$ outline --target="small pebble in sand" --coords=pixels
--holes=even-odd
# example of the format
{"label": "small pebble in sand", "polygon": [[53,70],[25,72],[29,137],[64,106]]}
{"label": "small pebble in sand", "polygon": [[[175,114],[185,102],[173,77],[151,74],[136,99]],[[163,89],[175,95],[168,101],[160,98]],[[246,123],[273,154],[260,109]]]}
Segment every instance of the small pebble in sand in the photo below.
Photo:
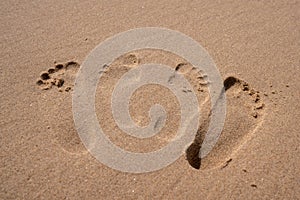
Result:
{"label": "small pebble in sand", "polygon": [[255,118],[259,117],[258,116],[257,112],[253,112],[251,115]]}

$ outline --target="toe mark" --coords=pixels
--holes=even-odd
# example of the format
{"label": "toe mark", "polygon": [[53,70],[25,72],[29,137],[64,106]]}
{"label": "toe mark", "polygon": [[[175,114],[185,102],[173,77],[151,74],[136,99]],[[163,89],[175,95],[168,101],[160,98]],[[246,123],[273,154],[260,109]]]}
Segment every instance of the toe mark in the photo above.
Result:
{"label": "toe mark", "polygon": [[225,91],[229,89],[234,85],[237,83],[241,83],[239,82],[241,81],[236,78],[231,76],[227,78],[226,78],[224,82]]}

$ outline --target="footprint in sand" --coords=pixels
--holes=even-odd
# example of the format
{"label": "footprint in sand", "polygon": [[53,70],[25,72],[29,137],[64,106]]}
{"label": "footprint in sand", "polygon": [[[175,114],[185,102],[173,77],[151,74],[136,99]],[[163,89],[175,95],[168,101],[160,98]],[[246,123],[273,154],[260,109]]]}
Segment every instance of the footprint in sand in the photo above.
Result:
{"label": "footprint in sand", "polygon": [[[74,154],[78,154],[87,153],[86,149],[83,145],[74,125],[72,110],[72,101],[70,93],[73,89],[76,76],[77,72],[81,65],[74,61],[68,61],[70,62],[56,64],[40,74],[40,76],[36,83],[41,90],[46,91],[55,90],[60,92],[58,93],[49,93],[51,96],[51,101],[47,102],[47,106],[52,105],[56,107],[60,106],[64,106],[57,109],[51,109],[52,116],[48,120],[50,125],[49,128],[53,134],[54,140],[56,142],[61,146],[64,151]],[[137,58],[134,54],[130,54],[125,56],[120,57],[118,61],[122,63],[122,65],[130,67],[136,66],[139,62]],[[49,116],[48,110],[42,110],[46,112],[42,116]],[[61,104],[62,100],[65,103]]]}
{"label": "footprint in sand", "polygon": [[51,101],[47,101],[47,108],[51,105],[57,108],[50,111],[46,110],[41,110],[47,112],[42,115],[44,116],[49,116],[49,112],[53,113],[48,119],[51,131],[55,140],[62,148],[64,150],[70,153],[74,153],[76,154],[80,153],[87,152],[82,143],[80,139],[74,126],[72,115],[72,102],[70,93],[73,89],[74,84],[77,72],[80,66],[76,61],[70,61],[63,64],[57,64],[53,67],[48,68],[48,70],[41,73],[39,78],[36,83],[41,90],[48,91],[55,89],[60,93],[47,93],[51,97]]}
{"label": "footprint in sand", "polygon": [[264,109],[265,105],[259,92],[250,87],[248,83],[233,76],[227,77],[224,82],[224,86],[226,93],[226,99],[227,107],[225,125],[218,141],[208,156],[201,160],[198,157],[200,147],[209,124],[209,114],[207,117],[201,124],[194,141],[186,151],[186,156],[188,161],[191,166],[197,169],[210,169],[219,167],[222,168],[226,167],[232,160],[231,158],[246,141],[251,138],[257,127],[259,127],[263,120],[264,114]]}

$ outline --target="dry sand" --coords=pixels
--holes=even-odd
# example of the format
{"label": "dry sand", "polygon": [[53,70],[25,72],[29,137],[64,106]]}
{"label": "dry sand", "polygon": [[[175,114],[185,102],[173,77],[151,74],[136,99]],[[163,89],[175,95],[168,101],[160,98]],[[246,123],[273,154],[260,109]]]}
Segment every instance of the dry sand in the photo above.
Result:
{"label": "dry sand", "polygon": [[[0,2],[1,18],[1,55],[0,76],[1,80],[0,107],[0,139],[1,145],[0,180],[0,199],[300,199],[300,191],[299,123],[300,71],[300,1],[175,1],[131,1],[126,3],[114,1],[90,2],[57,0],[40,2],[12,1],[4,1]],[[112,64],[102,78],[103,85],[97,85],[96,109],[99,122],[113,142],[124,149],[137,152],[148,152],[164,146],[175,136],[178,123],[179,104],[169,91],[156,85],[149,85],[139,89],[131,98],[130,113],[137,124],[146,125],[149,121],[147,113],[152,104],[158,102],[163,105],[169,115],[166,124],[161,133],[151,139],[139,140],[128,136],[117,127],[110,111],[110,97],[114,84],[127,71],[139,64],[155,61],[167,64],[172,67],[181,66],[177,71],[188,79],[197,93],[203,115],[201,119],[201,129],[186,154],[169,166],[155,172],[140,174],[123,173],[112,169],[98,162],[85,148],[81,142],[75,129],[72,113],[72,93],[77,72],[82,62],[93,48],[108,37],[133,28],[150,26],[163,27],[179,31],[191,37],[204,46],[214,60],[225,82],[227,105],[226,123],[220,139],[211,154],[200,162],[196,157],[198,144],[207,127],[210,104],[208,100],[207,86],[190,65],[177,56],[164,52],[149,50],[133,52],[118,59]],[[37,82],[42,74],[45,80],[49,71],[50,79]]]}

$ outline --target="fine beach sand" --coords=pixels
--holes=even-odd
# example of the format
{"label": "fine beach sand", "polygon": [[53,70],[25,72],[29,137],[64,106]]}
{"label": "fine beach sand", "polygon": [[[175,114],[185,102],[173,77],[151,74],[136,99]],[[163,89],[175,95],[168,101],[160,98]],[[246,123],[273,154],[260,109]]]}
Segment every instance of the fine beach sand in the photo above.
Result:
{"label": "fine beach sand", "polygon": [[[1,80],[0,111],[0,199],[300,199],[300,153],[299,149],[300,137],[299,115],[300,105],[300,1],[171,1],[130,1],[126,3],[115,1],[54,1],[39,2],[21,1],[4,1],[0,2],[1,28],[0,41],[1,47],[0,76]],[[84,147],[75,128],[72,111],[72,95],[76,75],[87,55],[100,43],[110,36],[138,27],[163,27],[179,31],[191,37],[205,48],[216,64],[224,82],[227,105],[225,125],[217,144],[209,155],[200,161],[197,157],[199,148],[209,122],[210,104],[206,75],[195,70],[187,61],[174,54],[156,50],[144,50],[131,52],[115,60],[106,70],[97,87],[95,107],[99,123],[108,137],[113,143],[126,150],[136,152],[148,152],[156,150],[168,144],[176,135],[180,118],[180,105],[172,92],[162,86],[148,85],[139,88],[133,95],[130,102],[130,114],[137,125],[145,126],[149,123],[148,112],[152,105],[159,103],[164,107],[168,115],[166,124],[159,134],[147,139],[138,139],[127,135],[115,124],[111,111],[111,95],[115,85],[122,75],[138,65],[155,62],[170,66],[187,79],[196,93],[201,111],[200,127],[194,141],[177,161],[161,170],[149,173],[137,174],[126,173],[114,170],[97,161]]]}

